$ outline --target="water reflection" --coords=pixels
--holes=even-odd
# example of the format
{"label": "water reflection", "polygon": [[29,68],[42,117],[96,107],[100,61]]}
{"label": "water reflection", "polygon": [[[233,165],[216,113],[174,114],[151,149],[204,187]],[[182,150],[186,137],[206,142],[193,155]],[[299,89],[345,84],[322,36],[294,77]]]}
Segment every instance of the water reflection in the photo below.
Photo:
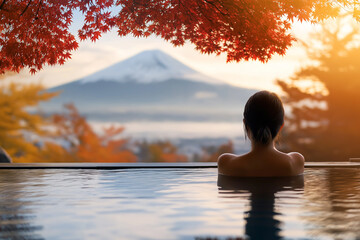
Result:
{"label": "water reflection", "polygon": [[15,170],[2,170],[0,176],[0,239],[20,239],[35,240],[44,239],[39,233],[43,227],[33,223],[36,217],[30,206],[35,203],[29,200],[24,192],[24,186],[22,183],[28,181],[28,176],[25,174],[20,174]]}
{"label": "water reflection", "polygon": [[204,237],[198,239],[231,239],[235,236],[254,239],[360,239],[360,169],[306,169],[304,176],[293,178],[232,178],[217,175],[217,169],[208,169],[106,170],[19,170],[0,170],[0,239],[58,239],[68,235],[73,239],[191,239],[195,236]]}
{"label": "water reflection", "polygon": [[313,170],[312,174],[306,174],[305,201],[303,205],[304,213],[303,219],[306,220],[308,235],[318,239],[321,236],[326,236],[331,238],[348,239],[360,239],[360,173],[359,169],[350,169],[331,168],[323,169]]}
{"label": "water reflection", "polygon": [[304,180],[303,175],[294,177],[272,178],[238,178],[218,175],[219,194],[223,195],[228,194],[232,194],[233,197],[243,198],[245,196],[241,193],[247,192],[250,193],[249,199],[250,203],[250,210],[245,213],[245,234],[251,239],[282,239],[281,230],[282,221],[278,220],[277,216],[282,214],[275,209],[275,201],[276,197],[275,194],[284,191],[302,191],[304,187]]}

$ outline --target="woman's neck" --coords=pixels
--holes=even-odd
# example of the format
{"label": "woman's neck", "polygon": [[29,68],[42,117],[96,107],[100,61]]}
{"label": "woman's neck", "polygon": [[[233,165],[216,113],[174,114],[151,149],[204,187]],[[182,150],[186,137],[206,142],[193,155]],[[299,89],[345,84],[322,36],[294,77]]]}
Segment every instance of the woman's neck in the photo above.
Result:
{"label": "woman's neck", "polygon": [[252,151],[258,151],[271,150],[275,149],[275,145],[274,141],[272,141],[267,144],[258,143],[254,141],[251,142],[251,147]]}

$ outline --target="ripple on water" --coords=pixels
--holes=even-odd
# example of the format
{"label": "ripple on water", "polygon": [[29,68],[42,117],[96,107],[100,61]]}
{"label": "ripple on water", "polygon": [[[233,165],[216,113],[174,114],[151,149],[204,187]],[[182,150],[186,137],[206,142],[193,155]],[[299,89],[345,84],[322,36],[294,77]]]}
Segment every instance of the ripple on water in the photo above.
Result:
{"label": "ripple on water", "polygon": [[360,237],[360,169],[306,169],[305,174],[297,178],[237,179],[218,177],[216,169],[140,169],[118,170],[43,170],[18,170],[0,170],[0,238],[19,239],[189,239],[205,237],[243,237],[247,235],[254,239],[278,239],[282,237],[288,238],[341,239],[355,239]]}

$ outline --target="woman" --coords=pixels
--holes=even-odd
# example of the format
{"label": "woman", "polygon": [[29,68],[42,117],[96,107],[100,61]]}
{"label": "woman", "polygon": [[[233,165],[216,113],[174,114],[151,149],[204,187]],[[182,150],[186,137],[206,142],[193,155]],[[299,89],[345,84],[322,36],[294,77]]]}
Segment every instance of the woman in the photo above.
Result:
{"label": "woman", "polygon": [[266,91],[260,91],[250,97],[245,106],[243,123],[245,128],[245,133],[251,141],[251,152],[239,156],[231,154],[224,154],[219,157],[218,162],[218,170],[220,174],[231,176],[248,177],[267,177],[294,176],[303,173],[304,167],[304,157],[298,152],[285,153],[278,151],[275,147],[275,140],[284,123],[284,110],[282,102],[276,94]]}

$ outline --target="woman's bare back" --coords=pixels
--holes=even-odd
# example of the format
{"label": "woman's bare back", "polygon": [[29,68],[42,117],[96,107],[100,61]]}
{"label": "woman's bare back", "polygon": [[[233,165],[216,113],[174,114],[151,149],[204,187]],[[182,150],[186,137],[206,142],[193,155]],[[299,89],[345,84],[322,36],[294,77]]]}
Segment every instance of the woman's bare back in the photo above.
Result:
{"label": "woman's bare back", "polygon": [[219,173],[230,176],[249,177],[271,177],[290,176],[294,176],[302,173],[304,169],[304,158],[301,154],[297,153],[291,153],[287,154],[279,151],[274,148],[269,149],[255,150],[243,155],[239,156],[231,154],[224,154],[219,157],[218,162],[218,169]]}
{"label": "woman's bare back", "polygon": [[304,157],[299,153],[285,153],[278,151],[275,147],[276,138],[284,125],[284,108],[280,98],[274,93],[266,91],[260,91],[251,96],[247,102],[244,109],[244,119],[243,119],[245,134],[251,141],[251,152],[239,156],[231,154],[224,154],[219,157],[218,162],[218,172],[223,175],[245,177],[268,177],[295,176],[301,174],[304,169]]}

